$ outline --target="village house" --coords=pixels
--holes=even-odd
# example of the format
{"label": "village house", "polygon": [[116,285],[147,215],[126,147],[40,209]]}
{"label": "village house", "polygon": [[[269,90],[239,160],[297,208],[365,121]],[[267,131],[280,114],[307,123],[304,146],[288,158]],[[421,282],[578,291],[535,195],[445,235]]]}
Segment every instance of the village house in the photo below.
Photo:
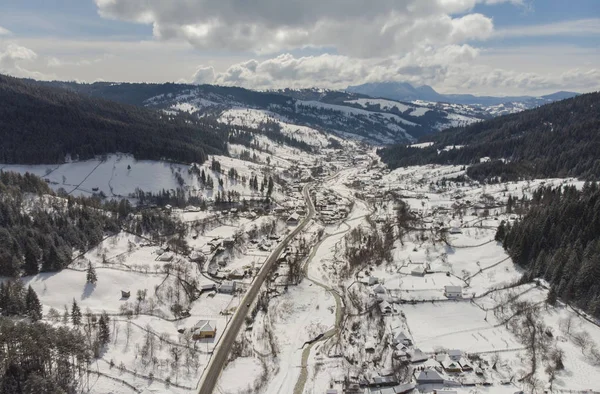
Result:
{"label": "village house", "polygon": [[459,361],[463,355],[461,351],[457,349],[452,349],[447,351],[448,357],[454,361]]}
{"label": "village house", "polygon": [[413,363],[417,363],[425,361],[429,358],[426,354],[421,351],[421,350],[417,348],[413,350],[413,351],[411,354],[411,362]]}
{"label": "village house", "polygon": [[298,213],[294,212],[294,213],[290,215],[286,221],[287,224],[290,225],[296,225],[298,224],[300,219],[300,215]]}
{"label": "village house", "polygon": [[396,336],[393,340],[393,344],[396,345],[400,344],[406,346],[410,346],[412,345],[412,341],[403,333],[405,332],[400,332],[400,333],[396,335]]}
{"label": "village house", "polygon": [[462,371],[469,372],[473,370],[473,366],[471,365],[470,361],[463,357],[461,357],[458,363],[460,364]]}
{"label": "village house", "polygon": [[446,372],[462,372],[462,369],[460,365],[457,361],[452,360],[450,357],[446,357],[441,362],[442,366]]}
{"label": "village house", "polygon": [[462,287],[460,286],[453,286],[449,285],[444,287],[444,295],[448,298],[453,299],[462,298]]}
{"label": "village house", "polygon": [[373,287],[373,292],[377,294],[385,294],[386,292],[386,290],[384,286],[380,284],[378,284]]}
{"label": "village house", "polygon": [[203,320],[199,320],[196,324],[192,329],[192,337],[194,340],[198,340],[211,338],[215,338],[216,334],[216,323],[213,321]]}
{"label": "village house", "polygon": [[219,291],[220,293],[229,294],[233,294],[236,290],[236,282],[234,281],[223,281],[219,287]]}
{"label": "village house", "polygon": [[411,271],[411,275],[414,276],[421,276],[421,277],[425,275],[427,271],[427,266],[426,268],[425,264],[417,264]]}
{"label": "village house", "polygon": [[157,261],[165,262],[169,262],[173,260],[174,255],[170,252],[165,252],[158,256]]}
{"label": "village house", "polygon": [[436,371],[432,369],[427,369],[422,371],[416,376],[416,380],[418,384],[423,385],[433,385],[444,384],[444,380],[442,376]]}
{"label": "village house", "polygon": [[245,272],[238,269],[235,269],[228,274],[228,278],[231,279],[243,279],[245,276]]}
{"label": "village house", "polygon": [[384,300],[379,304],[380,311],[385,314],[388,314],[393,312],[393,310],[392,305],[388,302]]}
{"label": "village house", "polygon": [[368,285],[372,286],[373,285],[378,284],[379,282],[378,278],[374,276],[369,276],[368,279]]}

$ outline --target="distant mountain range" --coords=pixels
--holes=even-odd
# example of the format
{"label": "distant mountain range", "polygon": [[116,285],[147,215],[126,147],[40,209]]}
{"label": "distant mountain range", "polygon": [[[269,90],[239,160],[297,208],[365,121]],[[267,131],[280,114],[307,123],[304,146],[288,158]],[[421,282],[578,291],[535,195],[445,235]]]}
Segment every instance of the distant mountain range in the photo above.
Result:
{"label": "distant mountain range", "polygon": [[577,96],[578,93],[565,91],[561,91],[551,94],[539,97],[527,96],[507,96],[503,97],[485,96],[477,96],[469,94],[441,94],[435,91],[432,87],[425,85],[415,87],[406,82],[375,82],[354,86],[350,86],[346,89],[348,92],[362,94],[374,97],[386,98],[401,101],[419,101],[440,102],[465,105],[494,106],[509,103],[526,103],[528,108],[536,107],[544,104]]}

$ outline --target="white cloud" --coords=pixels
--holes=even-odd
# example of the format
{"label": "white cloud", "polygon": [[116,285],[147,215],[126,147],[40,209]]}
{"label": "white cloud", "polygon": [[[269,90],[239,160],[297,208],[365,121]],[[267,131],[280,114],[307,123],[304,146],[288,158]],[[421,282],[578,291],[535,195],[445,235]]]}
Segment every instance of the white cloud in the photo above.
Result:
{"label": "white cloud", "polygon": [[2,49],[0,47],[0,73],[7,74],[19,77],[26,77],[42,79],[46,79],[46,77],[43,73],[32,71],[25,67],[37,58],[37,54],[32,50],[14,43],[10,43]]}
{"label": "white cloud", "polygon": [[[346,56],[326,54],[315,56],[296,57],[290,54],[284,54],[269,59],[244,61],[232,65],[224,71],[214,73],[214,83],[222,85],[241,86],[256,89],[318,87],[337,89],[343,89],[350,85],[368,82],[394,81],[409,82],[415,85],[428,84],[441,91],[450,93],[467,92],[478,94],[543,94],[558,90],[566,90],[587,91],[600,89],[600,70],[596,68],[574,68],[567,65],[560,68],[535,72],[526,71],[522,69],[513,70],[494,66],[495,58],[483,56],[479,50],[468,45],[451,45],[440,49],[424,46],[401,57],[370,59],[358,59]],[[520,54],[508,54],[509,57],[519,58]]]}
{"label": "white cloud", "polygon": [[210,84],[214,81],[215,75],[214,68],[211,66],[199,66],[194,74],[192,78],[192,83],[197,84]]}
{"label": "white cloud", "polygon": [[314,47],[335,48],[339,54],[360,57],[387,56],[411,50],[422,44],[441,46],[486,39],[494,32],[491,18],[470,12],[477,3],[521,2],[514,0],[329,0],[256,0],[251,2],[235,0],[194,0],[96,0],[100,15],[109,18],[152,24],[154,36],[162,40],[183,39],[200,49],[213,49],[239,51],[251,51],[257,54],[268,54],[310,46]]}
{"label": "white cloud", "polygon": [[0,36],[7,36],[12,34],[8,29],[4,28],[1,25],[0,28]]}
{"label": "white cloud", "polygon": [[533,37],[556,36],[583,36],[600,35],[600,18],[592,18],[590,19],[584,19],[558,22],[554,23],[528,26],[522,26],[510,27],[499,30],[494,33],[494,37]]}
{"label": "white cloud", "polygon": [[309,87],[344,88],[351,84],[373,81],[396,80],[408,81],[417,84],[432,83],[443,79],[447,69],[447,64],[459,64],[469,62],[477,56],[478,50],[468,45],[451,45],[438,50],[427,46],[423,46],[401,57],[369,59],[358,59],[347,56],[327,54],[312,56],[296,57],[290,54],[284,54],[261,61],[253,60],[238,63],[231,66],[225,71],[215,74],[214,83],[224,85],[237,85],[260,89],[283,87]]}

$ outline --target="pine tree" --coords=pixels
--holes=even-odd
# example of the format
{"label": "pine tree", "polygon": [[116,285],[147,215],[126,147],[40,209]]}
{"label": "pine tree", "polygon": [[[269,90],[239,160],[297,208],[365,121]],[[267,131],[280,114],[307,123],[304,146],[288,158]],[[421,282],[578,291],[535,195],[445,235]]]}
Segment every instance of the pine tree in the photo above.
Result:
{"label": "pine tree", "polygon": [[551,286],[547,296],[547,303],[550,305],[555,306],[557,301],[557,294],[554,286]]}
{"label": "pine tree", "polygon": [[34,275],[39,273],[39,267],[38,260],[36,256],[34,251],[30,247],[26,247],[24,254],[24,264],[23,268],[26,275]]}
{"label": "pine tree", "polygon": [[73,325],[78,326],[79,326],[81,322],[82,314],[80,308],[74,298],[73,301],[71,313],[71,317]]}
{"label": "pine tree", "polygon": [[86,280],[88,284],[89,283],[95,285],[97,281],[97,277],[95,269],[90,262],[88,265]]}
{"label": "pine tree", "polygon": [[98,324],[98,339],[100,343],[100,344],[105,345],[109,342],[110,338],[109,317],[106,313],[107,312],[103,312],[103,313],[100,317]]}
{"label": "pine tree", "polygon": [[495,236],[495,240],[499,242],[503,242],[505,238],[506,234],[505,222],[503,220],[498,227]]}
{"label": "pine tree", "polygon": [[42,306],[36,293],[30,285],[27,291],[25,300],[27,313],[32,320],[35,321],[42,319]]}
{"label": "pine tree", "polygon": [[267,197],[271,197],[273,191],[274,185],[272,177],[269,177],[267,193]]}

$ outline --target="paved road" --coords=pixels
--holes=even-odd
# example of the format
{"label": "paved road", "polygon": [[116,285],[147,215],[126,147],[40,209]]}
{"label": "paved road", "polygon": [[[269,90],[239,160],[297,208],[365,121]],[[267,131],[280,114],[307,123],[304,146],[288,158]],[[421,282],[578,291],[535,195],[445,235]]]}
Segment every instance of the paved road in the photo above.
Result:
{"label": "paved road", "polygon": [[279,256],[297,234],[302,231],[315,215],[315,208],[310,196],[308,183],[303,189],[303,194],[308,208],[308,212],[306,217],[277,247],[268,258],[265,262],[261,270],[258,274],[230,322],[228,327],[220,341],[220,344],[214,352],[208,365],[203,375],[199,390],[199,394],[212,394],[223,368],[225,362],[229,355],[231,347],[236,338],[239,331],[249,310],[247,306],[253,302],[258,294],[263,283]]}

